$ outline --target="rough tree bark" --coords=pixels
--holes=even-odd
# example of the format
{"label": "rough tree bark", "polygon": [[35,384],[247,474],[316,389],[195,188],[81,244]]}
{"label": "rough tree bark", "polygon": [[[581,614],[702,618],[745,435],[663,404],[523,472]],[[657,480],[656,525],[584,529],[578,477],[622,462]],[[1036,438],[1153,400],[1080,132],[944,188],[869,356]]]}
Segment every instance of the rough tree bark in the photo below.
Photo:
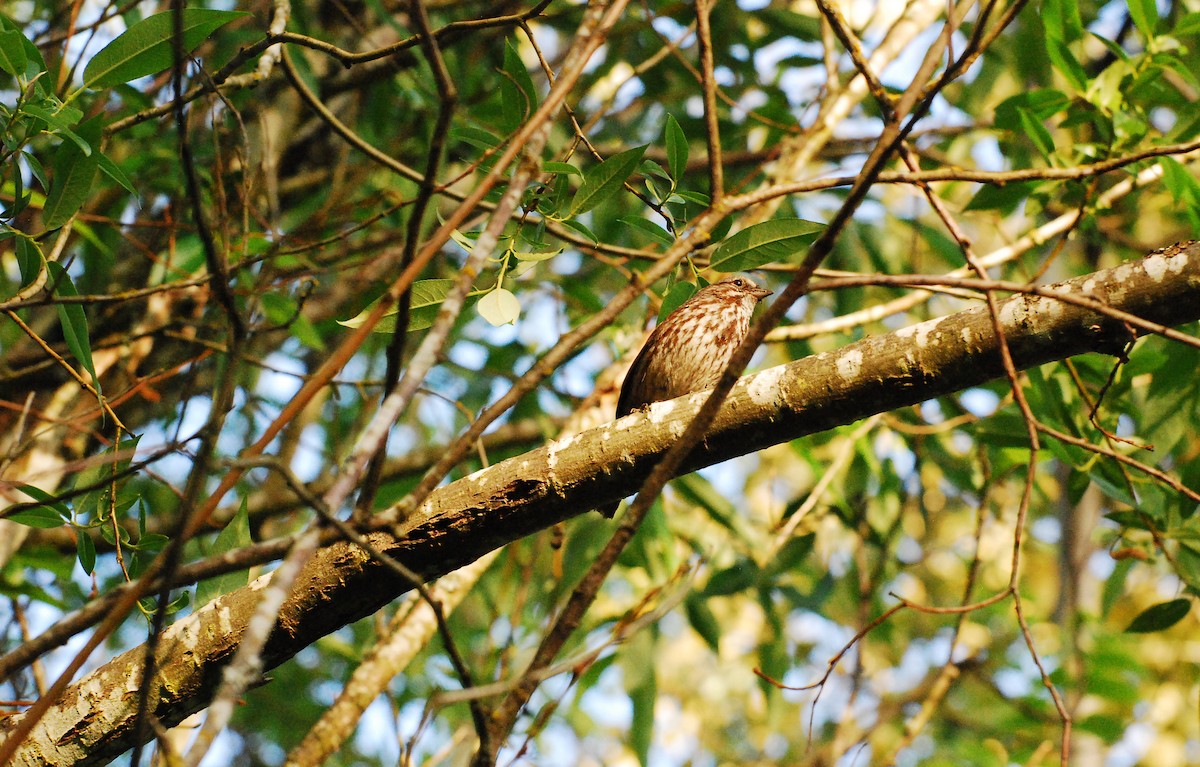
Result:
{"label": "rough tree bark", "polygon": [[[705,395],[699,394],[656,405],[616,422],[540,448],[478,472],[436,491],[411,518],[394,529],[371,532],[370,542],[428,580],[443,575],[507,543],[633,491],[661,453],[680,435]],[[983,383],[1003,375],[990,317],[982,306],[767,370],[742,380],[727,401],[704,443],[689,457],[688,470]],[[73,685],[35,728],[15,759],[18,765],[97,765],[133,746],[133,725],[144,649],[129,650]],[[355,546],[335,540],[313,557],[283,610],[264,657],[266,668],[277,666],[320,637],[374,611],[411,588]],[[166,727],[205,707],[219,679],[220,669],[232,654],[268,575],[246,587],[217,599],[167,629],[160,644],[159,664],[150,699],[153,713]],[[1160,325],[1172,326],[1200,319],[1200,243],[1191,242],[1162,250],[1142,260],[1049,287],[1062,294],[1096,302]],[[1002,324],[1016,365],[1023,369],[1090,351],[1118,353],[1141,327],[1051,296],[1021,295],[1001,304]],[[11,671],[17,652],[0,661],[0,669]],[[15,716],[0,726],[0,735],[20,718]]]}

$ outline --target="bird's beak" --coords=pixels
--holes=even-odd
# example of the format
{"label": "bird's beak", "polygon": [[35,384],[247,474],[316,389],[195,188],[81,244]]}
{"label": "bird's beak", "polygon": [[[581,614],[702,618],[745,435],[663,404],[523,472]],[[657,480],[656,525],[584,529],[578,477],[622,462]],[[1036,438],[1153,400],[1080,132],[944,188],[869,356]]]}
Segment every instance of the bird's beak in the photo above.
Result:
{"label": "bird's beak", "polygon": [[760,301],[766,297],[773,294],[773,291],[762,287],[755,287],[751,292],[757,301]]}

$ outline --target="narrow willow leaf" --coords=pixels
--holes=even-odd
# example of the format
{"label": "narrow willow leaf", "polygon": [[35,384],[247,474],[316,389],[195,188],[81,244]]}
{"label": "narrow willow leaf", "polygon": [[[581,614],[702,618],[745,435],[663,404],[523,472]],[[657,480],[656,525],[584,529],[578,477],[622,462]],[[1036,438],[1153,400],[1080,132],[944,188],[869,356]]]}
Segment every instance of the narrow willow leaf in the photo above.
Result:
{"label": "narrow willow leaf", "polygon": [[518,259],[522,261],[527,261],[534,262],[547,260],[556,256],[563,251],[561,249],[549,251],[513,251],[513,255]]}
{"label": "narrow willow leaf", "polygon": [[674,239],[669,232],[659,225],[646,219],[634,216],[620,217],[618,221],[642,232],[666,247],[671,247],[674,243]]}
{"label": "narrow willow leaf", "polygon": [[573,199],[570,209],[570,215],[575,215],[592,209],[616,193],[640,162],[646,149],[644,145],[614,155],[585,173],[584,181]]}
{"label": "narrow willow leaf", "polygon": [[91,575],[94,569],[96,558],[96,551],[95,546],[87,530],[83,528],[75,529],[77,549],[77,558],[82,568],[86,574]]}
{"label": "narrow willow leaf", "polygon": [[47,98],[39,102],[25,104],[22,111],[44,121],[50,129],[63,135],[78,143],[85,154],[90,154],[91,146],[69,130],[78,124],[83,117],[83,111],[72,106],[59,103],[54,99]]}
{"label": "narrow willow leaf", "polygon": [[802,248],[813,241],[824,228],[823,224],[796,218],[770,220],[744,229],[730,237],[716,249],[711,260],[712,268],[724,272],[742,271],[756,268],[771,262],[787,262],[794,261]]}
{"label": "narrow willow leaf", "polygon": [[[410,311],[408,332],[429,328],[436,317],[438,307],[454,284],[454,280],[447,279],[416,280],[411,289]],[[395,332],[397,309],[391,309],[374,328],[372,332]],[[337,323],[346,327],[357,328],[363,324],[377,302],[373,302],[353,318]]]}
{"label": "narrow willow leaf", "polygon": [[582,235],[586,237],[594,243],[600,243],[599,239],[587,226],[576,220],[567,219],[563,221],[563,225],[578,232]]}
{"label": "narrow willow leaf", "polygon": [[51,508],[44,506],[39,506],[34,508],[17,512],[5,517],[6,520],[31,527],[40,528],[54,528],[67,524],[65,520]]}
{"label": "narrow willow leaf", "polygon": [[691,594],[686,598],[684,603],[686,615],[691,626],[714,652],[719,652],[722,633],[720,623],[715,616],[704,597],[698,594]]}
{"label": "narrow willow leaf", "polygon": [[24,37],[20,32],[13,30],[0,31],[0,69],[14,76],[23,75],[28,61],[25,53],[24,44]]}
{"label": "narrow willow leaf", "polygon": [[69,520],[72,516],[69,508],[65,502],[56,499],[55,496],[34,486],[26,484],[18,484],[16,487],[19,491],[29,496],[53,511],[64,520]]}
{"label": "narrow willow leaf", "polygon": [[520,316],[521,306],[516,296],[506,289],[499,288],[482,297],[477,304],[477,310],[481,316],[491,324],[497,326],[513,323]]}
{"label": "narrow willow leaf", "polygon": [[536,92],[528,72],[513,42],[509,40],[506,44],[504,53],[503,76],[499,81],[500,104],[499,126],[507,133],[515,131],[536,106]]}
{"label": "narrow willow leaf", "polygon": [[1165,630],[1176,624],[1187,615],[1191,607],[1191,599],[1180,598],[1153,605],[1137,615],[1126,629],[1126,633],[1146,633]]}
{"label": "narrow willow leaf", "polygon": [[[245,547],[251,543],[251,535],[249,526],[247,501],[244,495],[237,512],[217,536],[209,553],[210,556],[224,554]],[[196,605],[204,605],[219,596],[245,586],[249,579],[249,574],[243,571],[229,573],[203,581],[197,586]]]}
{"label": "narrow willow leaf", "polygon": [[1046,39],[1046,50],[1054,68],[1066,77],[1077,91],[1083,91],[1087,89],[1088,77],[1086,72],[1065,42],[1051,38]]}
{"label": "narrow willow leaf", "polygon": [[1040,14],[1044,29],[1046,38],[1068,43],[1078,40],[1083,34],[1083,27],[1077,0],[1044,0]]}
{"label": "narrow willow leaf", "polygon": [[44,258],[36,241],[22,237],[18,237],[13,244],[23,287],[32,283],[38,276],[44,262]]}
{"label": "narrow willow leaf", "polygon": [[1154,37],[1159,18],[1156,0],[1128,0],[1127,5],[1130,17],[1144,37],[1150,39]]}
{"label": "narrow willow leaf", "polygon": [[[84,86],[95,89],[114,86],[166,70],[173,65],[172,37],[174,30],[173,11],[167,11],[149,17],[131,26],[91,58],[84,72]],[[250,14],[246,12],[217,10],[198,8],[185,8],[183,12],[183,49],[190,52],[221,26]]]}
{"label": "narrow willow leaf", "polygon": [[1049,160],[1055,151],[1052,137],[1040,120],[1027,110],[1019,108],[1018,112],[1023,130],[1044,158]]}
{"label": "narrow willow leaf", "polygon": [[75,144],[63,143],[56,153],[54,165],[57,169],[54,175],[54,180],[43,209],[43,223],[48,230],[56,229],[64,225],[90,196],[99,161],[94,157],[85,156]]}
{"label": "narrow willow leaf", "polygon": [[[100,385],[93,363],[87,319],[83,306],[77,303],[58,303],[56,305],[65,340],[70,351],[90,375],[96,390],[100,392]],[[50,262],[46,265],[50,271],[54,292],[58,296],[77,296],[78,292],[65,269],[56,262]]]}
{"label": "narrow willow leaf", "polygon": [[542,170],[547,173],[565,174],[574,175],[582,175],[582,172],[577,168],[569,163],[552,161],[543,163]]}
{"label": "narrow willow leaf", "polygon": [[108,157],[102,153],[97,151],[96,153],[99,169],[107,176],[122,187],[131,194],[137,195],[137,191],[132,182],[122,169]]}
{"label": "narrow willow leaf", "polygon": [[668,114],[665,130],[668,166],[671,178],[677,182],[682,178],[686,170],[689,153],[689,148],[686,135],[673,115]]}

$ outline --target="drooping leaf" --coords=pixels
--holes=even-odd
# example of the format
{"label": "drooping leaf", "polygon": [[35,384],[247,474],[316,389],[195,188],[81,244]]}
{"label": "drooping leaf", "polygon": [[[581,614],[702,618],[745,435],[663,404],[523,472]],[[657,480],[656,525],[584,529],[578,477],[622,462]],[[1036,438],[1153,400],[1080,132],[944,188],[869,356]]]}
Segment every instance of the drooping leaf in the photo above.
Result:
{"label": "drooping leaf", "polygon": [[17,237],[14,243],[14,248],[23,287],[33,282],[39,274],[43,264],[44,258],[36,241],[25,237]]}
{"label": "drooping leaf", "polygon": [[570,207],[570,214],[575,215],[592,209],[614,195],[638,165],[645,151],[646,145],[621,152],[607,159],[585,173],[584,181],[574,197]]}
{"label": "drooping leaf", "polygon": [[668,114],[665,131],[668,166],[671,177],[676,183],[682,178],[686,170],[689,153],[689,147],[686,135],[673,115]]}
{"label": "drooping leaf", "polygon": [[698,594],[691,594],[685,599],[684,606],[688,620],[692,627],[714,652],[719,652],[722,633],[720,624],[704,597]]}
{"label": "drooping leaf", "polygon": [[94,569],[96,560],[96,551],[94,543],[86,528],[77,528],[75,531],[76,536],[77,558],[82,568],[86,574],[91,575]]}
{"label": "drooping leaf", "polygon": [[56,149],[52,163],[54,173],[43,211],[43,223],[48,230],[61,227],[72,217],[92,194],[96,171],[99,166],[98,153],[94,148],[99,141],[100,126],[98,117],[81,126],[79,131],[81,142],[89,149],[85,152],[78,142],[64,142]]}
{"label": "drooping leaf", "polygon": [[[78,303],[67,303],[59,302],[56,306],[67,346],[73,355],[90,375],[96,390],[100,392],[100,383],[93,364],[88,323],[83,306]],[[65,269],[56,262],[49,262],[47,266],[50,272],[55,295],[71,297],[79,294]]]}
{"label": "drooping leaf", "polygon": [[[173,11],[166,11],[149,17],[131,26],[92,57],[84,71],[84,86],[95,89],[113,86],[163,71],[172,66],[174,60],[173,45],[174,22]],[[222,25],[251,14],[241,11],[228,11],[199,8],[184,8],[183,13],[183,49],[189,53]]]}
{"label": "drooping leaf", "polygon": [[730,237],[716,249],[711,258],[711,267],[722,272],[729,272],[750,270],[772,262],[792,262],[801,254],[802,248],[814,240],[825,225],[797,218],[775,219],[748,227]]}
{"label": "drooping leaf", "polygon": [[137,195],[137,190],[130,179],[121,168],[106,155],[97,151],[96,154],[99,168],[105,175],[118,184],[131,194]]}
{"label": "drooping leaf", "polygon": [[537,92],[531,77],[512,40],[508,40],[505,45],[504,62],[504,76],[500,81],[503,115],[503,125],[506,130],[515,130],[537,106]]}
{"label": "drooping leaf", "polygon": [[1019,108],[1018,112],[1023,132],[1033,143],[1039,152],[1048,161],[1054,154],[1054,142],[1049,132],[1038,118],[1027,110]]}

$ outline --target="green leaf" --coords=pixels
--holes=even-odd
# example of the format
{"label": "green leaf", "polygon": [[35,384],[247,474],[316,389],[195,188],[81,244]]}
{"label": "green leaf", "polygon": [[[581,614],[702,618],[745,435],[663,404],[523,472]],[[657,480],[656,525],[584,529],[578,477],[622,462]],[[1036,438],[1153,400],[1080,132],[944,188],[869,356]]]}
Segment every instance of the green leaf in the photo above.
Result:
{"label": "green leaf", "polygon": [[723,570],[714,573],[701,593],[710,596],[726,596],[743,591],[757,584],[761,572],[755,563],[747,559],[743,559],[737,563]]}
{"label": "green leaf", "polygon": [[[454,279],[429,279],[414,281],[411,291],[408,332],[429,328],[436,319],[438,308],[454,284]],[[373,332],[390,333],[395,332],[397,309],[392,309],[374,327]],[[338,321],[338,324],[352,328],[361,327],[377,302],[373,302],[350,320]]]}
{"label": "green leaf", "polygon": [[1172,31],[1173,35],[1178,36],[1191,35],[1200,32],[1200,13],[1192,12],[1181,17]]}
{"label": "green leaf", "polygon": [[[83,306],[77,303],[58,303],[56,305],[65,340],[70,351],[90,375],[96,390],[100,392],[100,383],[93,364],[87,318]],[[50,271],[55,296],[75,296],[79,295],[65,269],[58,262],[48,262],[47,267]]]}
{"label": "green leaf", "polygon": [[616,193],[640,162],[647,146],[638,147],[621,152],[609,158],[585,173],[583,183],[572,200],[569,215],[575,215],[592,209]]}
{"label": "green leaf", "polygon": [[520,315],[521,307],[517,297],[505,288],[498,288],[483,296],[477,304],[477,310],[482,317],[494,326],[514,323]]}
{"label": "green leaf", "polygon": [[23,75],[28,61],[26,56],[24,44],[25,38],[21,33],[15,30],[0,31],[0,69],[16,77]]}
{"label": "green leaf", "polygon": [[36,241],[23,237],[18,237],[13,244],[21,278],[22,287],[31,284],[38,276],[44,262],[44,257]]}
{"label": "green leaf", "polygon": [[1054,153],[1055,147],[1050,133],[1039,119],[1028,110],[1021,108],[1018,112],[1023,133],[1033,142],[1035,146],[1045,159],[1049,160]]}
{"label": "green leaf", "polygon": [[16,488],[27,495],[41,503],[43,507],[48,508],[60,518],[59,522],[72,519],[70,509],[65,502],[59,500],[53,495],[34,486],[26,484],[17,484]]}
{"label": "green leaf", "polygon": [[770,576],[789,573],[799,569],[804,561],[813,550],[815,539],[814,533],[798,537],[790,538],[780,549],[777,555],[766,567],[766,574]]}
{"label": "green leaf", "polygon": [[502,125],[509,131],[515,130],[537,106],[537,94],[536,89],[527,69],[512,41],[508,40],[505,47],[503,72],[506,76],[501,79],[500,86],[502,112]]}
{"label": "green leaf", "polygon": [[85,573],[91,575],[94,569],[96,558],[96,551],[94,543],[86,528],[76,528],[77,557],[80,564]]}
{"label": "green leaf", "polygon": [[492,132],[473,126],[463,126],[449,130],[449,136],[464,143],[486,150],[493,149],[501,144],[502,140]]}
{"label": "green leaf", "polygon": [[1200,184],[1184,166],[1172,157],[1165,156],[1158,158],[1158,162],[1164,171],[1163,180],[1164,184],[1176,202],[1185,204],[1189,206],[1196,206],[1200,201]]}
{"label": "green leaf", "polygon": [[1005,215],[1013,213],[1019,204],[1029,197],[1032,192],[1037,189],[1041,182],[1032,181],[1001,184],[984,184],[963,209],[968,211],[981,210],[995,210]]}
{"label": "green leaf", "polygon": [[569,163],[552,161],[543,163],[542,170],[547,173],[575,175],[582,175],[582,171]]}
{"label": "green leaf", "polygon": [[55,528],[66,524],[66,520],[52,508],[47,506],[39,506],[21,511],[5,517],[9,521],[35,528]]}
{"label": "green leaf", "polygon": [[131,194],[137,195],[138,193],[132,182],[120,167],[104,154],[100,152],[95,152],[99,167],[101,171],[113,181],[118,184]]}
{"label": "green leaf", "polygon": [[689,153],[689,147],[686,135],[673,115],[668,114],[665,130],[668,166],[672,179],[677,182],[682,178],[686,170]]}
{"label": "green leaf", "polygon": [[[243,496],[237,512],[217,536],[211,548],[208,552],[209,556],[221,555],[245,547],[252,542],[249,524],[247,499]],[[223,594],[228,593],[244,586],[249,582],[249,573],[244,571],[235,571],[203,581],[197,586],[196,605],[202,606]]]}
{"label": "green leaf", "polygon": [[[95,176],[99,163],[96,150],[86,152],[76,143],[63,142],[56,151],[52,163],[54,173],[51,188],[43,207],[43,223],[48,231],[61,227],[76,213],[92,193]],[[99,119],[93,119],[80,128],[80,133],[89,138],[95,137],[92,146],[99,142]]]}
{"label": "green leaf", "polygon": [[719,622],[708,605],[707,600],[698,595],[693,593],[686,598],[684,604],[685,610],[689,623],[714,652],[719,652],[720,639],[723,633]]}
{"label": "green leaf", "polygon": [[[632,719],[629,736],[630,746],[637,755],[640,764],[644,767],[648,764],[648,756],[653,737],[657,691],[656,669],[654,663],[647,663],[644,669],[645,673],[629,689],[629,694],[632,705]],[[647,658],[654,657],[655,648],[646,646],[647,642],[637,641],[634,647],[643,651],[636,655],[632,654],[637,650],[631,650],[630,655],[634,657]],[[643,632],[637,636],[650,638],[648,633]]]}
{"label": "green leaf", "polygon": [[31,173],[38,181],[41,185],[43,189],[49,189],[48,177],[41,163],[37,157],[31,153],[23,150],[21,154],[28,165]]}
{"label": "green leaf", "polygon": [[594,243],[600,243],[599,239],[589,228],[577,220],[567,219],[561,223],[565,226],[576,231]]}
{"label": "green leaf", "polygon": [[1154,37],[1159,18],[1156,0],[1127,0],[1130,17],[1146,39],[1150,39]]}
{"label": "green leaf", "polygon": [[1046,45],[1047,54],[1054,68],[1066,77],[1073,87],[1078,91],[1083,91],[1087,88],[1088,78],[1086,72],[1065,41],[1046,39]]}
{"label": "green leaf", "polygon": [[1184,598],[1179,598],[1151,606],[1139,614],[1126,629],[1126,633],[1146,633],[1159,631],[1167,629],[1174,625],[1184,618],[1190,610],[1191,600]]}
{"label": "green leaf", "polygon": [[[163,71],[171,67],[174,59],[172,38],[174,33],[173,11],[167,11],[149,17],[131,26],[91,58],[84,72],[85,87],[96,89],[114,86]],[[250,14],[246,12],[217,10],[198,8],[184,8],[183,13],[183,49],[189,53],[221,26]]]}
{"label": "green leaf", "polygon": [[619,222],[638,230],[668,248],[674,244],[674,238],[664,228],[653,222],[643,218],[635,216],[625,216],[617,219]]}
{"label": "green leaf", "polygon": [[663,299],[657,321],[662,322],[668,315],[694,295],[698,290],[697,286],[689,282],[681,281],[670,287]]}
{"label": "green leaf", "polygon": [[730,272],[750,270],[772,262],[794,262],[805,246],[811,243],[824,228],[823,224],[796,218],[775,219],[751,226],[738,232],[723,242],[712,255],[710,266],[720,272]]}
{"label": "green leaf", "polygon": [[1071,99],[1065,94],[1055,89],[1035,89],[1009,98],[1000,103],[995,110],[995,126],[1000,129],[1015,132],[1023,130],[1019,110],[1024,109],[1030,111],[1042,121],[1065,110],[1072,105]]}
{"label": "green leaf", "polygon": [[1084,30],[1077,0],[1043,0],[1041,18],[1047,39],[1068,43],[1073,42],[1081,38]]}
{"label": "green leaf", "polygon": [[45,62],[38,47],[24,35],[20,26],[0,11],[0,30],[14,31],[21,35],[21,40],[27,65],[25,72],[32,77],[38,72],[44,72],[47,68]]}

